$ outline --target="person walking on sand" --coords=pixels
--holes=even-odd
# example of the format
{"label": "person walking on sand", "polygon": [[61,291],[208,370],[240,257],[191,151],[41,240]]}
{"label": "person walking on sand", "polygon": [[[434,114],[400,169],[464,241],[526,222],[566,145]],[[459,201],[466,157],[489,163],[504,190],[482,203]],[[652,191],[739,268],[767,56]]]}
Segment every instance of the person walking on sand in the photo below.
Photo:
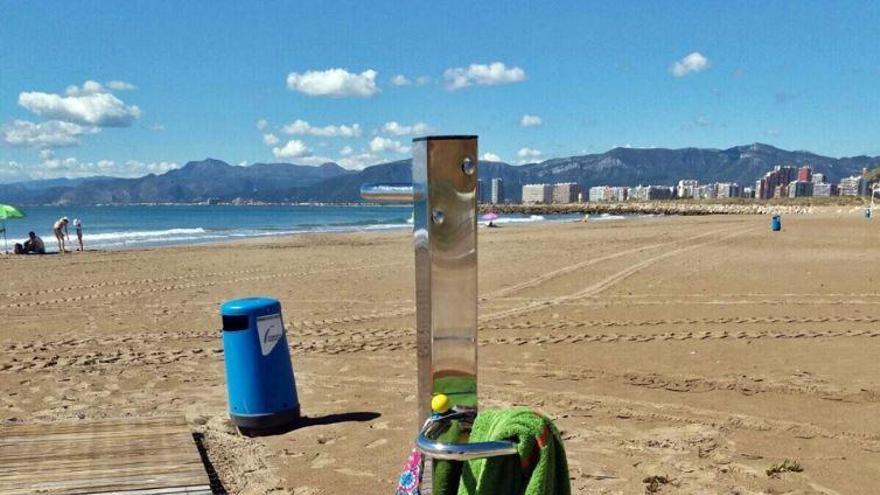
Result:
{"label": "person walking on sand", "polygon": [[69,219],[65,216],[55,222],[53,226],[53,231],[59,246],[59,252],[63,254],[63,253],[67,252],[66,249],[64,240],[66,236],[69,241],[69,233],[68,231]]}
{"label": "person walking on sand", "polygon": [[75,229],[78,242],[79,246],[77,251],[84,252],[82,223],[80,219],[76,218],[73,222]]}

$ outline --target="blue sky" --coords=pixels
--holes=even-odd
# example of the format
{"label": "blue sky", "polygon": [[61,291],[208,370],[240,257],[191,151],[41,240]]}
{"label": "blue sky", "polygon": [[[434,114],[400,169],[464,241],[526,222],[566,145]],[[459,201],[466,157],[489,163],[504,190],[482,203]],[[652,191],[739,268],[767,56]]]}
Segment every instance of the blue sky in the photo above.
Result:
{"label": "blue sky", "polygon": [[480,135],[480,152],[513,163],[602,151],[615,147],[728,147],[757,141],[834,156],[880,155],[880,5],[876,2],[442,2],[27,2],[0,0],[0,183],[27,178],[104,174],[129,176],[163,171],[209,155],[235,164],[274,161],[314,164],[330,159],[352,168],[406,157],[413,133],[472,133]]}

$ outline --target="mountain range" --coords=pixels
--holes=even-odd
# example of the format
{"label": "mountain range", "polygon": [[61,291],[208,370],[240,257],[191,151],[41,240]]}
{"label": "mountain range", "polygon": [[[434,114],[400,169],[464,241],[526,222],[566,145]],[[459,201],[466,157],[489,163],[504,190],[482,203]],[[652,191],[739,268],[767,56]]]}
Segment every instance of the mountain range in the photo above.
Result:
{"label": "mountain range", "polygon": [[[191,161],[181,168],[159,175],[152,174],[137,178],[96,177],[81,179],[58,179],[0,184],[0,201],[22,205],[52,204],[81,205],[106,204],[226,202],[359,202],[359,185],[369,182],[407,182],[411,180],[410,159],[376,165],[360,170],[347,170],[334,163],[312,166],[283,163],[260,163],[247,166],[233,166],[220,160],[209,158],[201,161]],[[616,148],[604,153],[558,158],[522,165],[481,161],[478,176],[486,182],[497,177],[503,179],[507,198],[518,200],[521,184],[536,183],[576,182],[586,188],[597,185],[675,184],[679,179],[696,179],[702,182],[730,181],[748,185],[777,165],[810,165],[814,172],[824,173],[829,181],[836,182],[844,177],[861,173],[863,168],[880,167],[880,157],[863,156],[832,158],[805,151],[787,151],[766,144],[757,143],[726,149],[685,148],[681,149],[641,148]]]}

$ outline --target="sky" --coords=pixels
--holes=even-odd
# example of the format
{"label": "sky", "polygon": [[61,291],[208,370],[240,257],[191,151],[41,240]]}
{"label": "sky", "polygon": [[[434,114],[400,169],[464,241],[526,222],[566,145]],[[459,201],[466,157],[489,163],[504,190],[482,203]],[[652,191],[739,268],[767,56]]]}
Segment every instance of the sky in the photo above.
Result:
{"label": "sky", "polygon": [[478,134],[481,158],[520,164],[563,156],[603,152],[614,147],[728,147],[759,142],[832,156],[880,155],[880,3],[836,1],[536,2],[360,2],[95,1],[31,2],[0,0],[0,182],[42,178],[159,173],[211,156],[237,166],[268,161],[318,165],[331,160],[351,169],[408,157],[413,136],[431,134]]}

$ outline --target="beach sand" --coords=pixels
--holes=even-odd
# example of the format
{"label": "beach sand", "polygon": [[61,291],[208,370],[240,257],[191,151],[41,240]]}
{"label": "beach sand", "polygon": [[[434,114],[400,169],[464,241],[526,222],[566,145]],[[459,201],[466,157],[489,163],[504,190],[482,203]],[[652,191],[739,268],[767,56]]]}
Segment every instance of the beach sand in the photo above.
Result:
{"label": "beach sand", "polygon": [[[803,493],[875,493],[880,464],[880,263],[880,224],[849,212],[784,217],[782,233],[771,233],[767,216],[656,218],[587,223],[522,225],[480,230],[480,394],[482,406],[533,405],[553,418],[563,432],[575,493]],[[409,231],[316,235],[208,246],[31,257],[0,257],[0,420],[3,424],[182,414],[203,437],[210,458],[229,494],[391,494],[416,432],[413,258]],[[224,299],[259,294],[272,295],[282,302],[303,413],[314,419],[313,425],[275,436],[249,438],[238,435],[228,422],[218,306]],[[799,462],[804,471],[769,477],[764,470],[788,458]],[[646,483],[651,476],[664,476],[668,482]]]}

